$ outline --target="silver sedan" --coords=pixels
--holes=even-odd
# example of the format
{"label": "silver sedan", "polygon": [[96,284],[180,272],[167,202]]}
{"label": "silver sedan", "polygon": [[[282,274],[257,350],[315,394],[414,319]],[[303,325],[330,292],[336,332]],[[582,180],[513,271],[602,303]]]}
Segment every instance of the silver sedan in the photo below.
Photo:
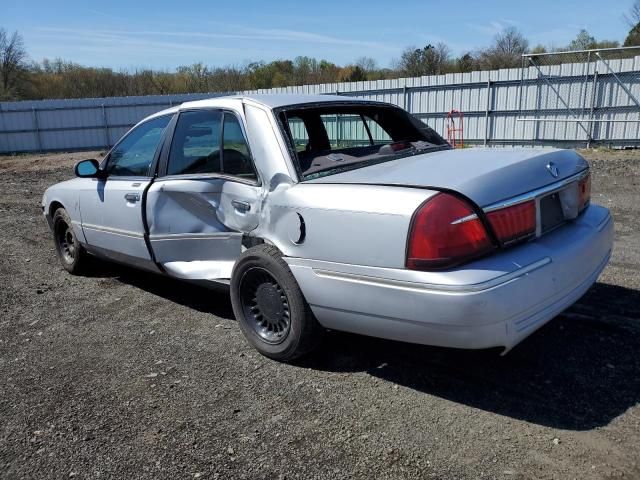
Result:
{"label": "silver sedan", "polygon": [[42,204],[63,268],[74,274],[86,269],[89,254],[191,282],[229,284],[234,313],[248,341],[263,354],[282,361],[290,361],[315,348],[327,328],[416,343],[463,348],[503,347],[504,353],[577,300],[594,283],[610,258],[614,226],[608,209],[590,203],[590,165],[574,151],[549,149],[453,149],[434,130],[398,107],[389,104],[327,96],[264,95],[226,97],[187,103],[152,115],[133,127],[101,161],[85,160],[74,167],[77,178],[54,185],[45,192]]}

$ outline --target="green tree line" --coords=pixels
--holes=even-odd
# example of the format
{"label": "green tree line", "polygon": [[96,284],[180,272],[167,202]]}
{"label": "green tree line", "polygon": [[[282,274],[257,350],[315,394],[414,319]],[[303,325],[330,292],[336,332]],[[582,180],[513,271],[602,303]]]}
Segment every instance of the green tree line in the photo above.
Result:
{"label": "green tree line", "polygon": [[[618,41],[597,40],[585,30],[581,30],[569,45],[554,49],[539,45],[531,47],[528,40],[513,26],[498,33],[488,47],[454,56],[446,43],[406,48],[391,67],[381,68],[372,58],[362,57],[348,65],[340,66],[330,61],[303,56],[291,60],[259,61],[237,66],[209,66],[203,63],[181,66],[173,71],[142,69],[128,70],[88,67],[62,59],[34,61],[29,59],[24,40],[19,32],[9,33],[0,27],[0,100],[12,100],[101,97],[204,92],[223,92],[311,84],[372,80],[519,67],[522,53],[544,53],[548,51],[578,50],[621,46]],[[628,46],[640,45],[640,0],[637,0],[626,19],[630,28],[623,45]]]}

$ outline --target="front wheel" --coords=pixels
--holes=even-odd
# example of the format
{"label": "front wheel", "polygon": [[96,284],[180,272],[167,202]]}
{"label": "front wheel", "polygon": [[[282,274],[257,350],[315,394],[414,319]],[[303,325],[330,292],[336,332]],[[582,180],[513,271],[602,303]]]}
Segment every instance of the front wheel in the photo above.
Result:
{"label": "front wheel", "polygon": [[282,258],[280,251],[271,245],[263,244],[247,250],[241,255],[233,269],[230,288],[233,311],[248,342],[265,356],[281,361],[291,361],[313,350],[322,338],[324,331],[313,315],[292,273]]}
{"label": "front wheel", "polygon": [[54,242],[58,256],[63,267],[69,272],[73,274],[80,274],[85,268],[88,260],[86,252],[77,239],[73,230],[71,220],[68,214],[64,208],[58,208],[53,215],[53,230]]}

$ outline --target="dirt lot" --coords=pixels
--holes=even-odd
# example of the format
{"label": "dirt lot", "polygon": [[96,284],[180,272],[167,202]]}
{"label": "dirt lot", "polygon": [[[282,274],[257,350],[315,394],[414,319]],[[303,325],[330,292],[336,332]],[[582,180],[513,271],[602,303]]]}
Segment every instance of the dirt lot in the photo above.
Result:
{"label": "dirt lot", "polygon": [[321,351],[296,365],[283,365],[263,358],[248,347],[236,325],[227,295],[100,262],[93,276],[71,277],[60,268],[38,203],[46,186],[71,176],[72,161],[95,154],[0,157],[0,285],[0,477],[7,478],[364,478],[640,478],[640,152],[588,152],[594,171],[594,200],[612,209],[616,222],[616,246],[613,260],[596,285],[573,307],[502,358],[491,352],[467,352],[417,346],[336,333],[330,335]]}

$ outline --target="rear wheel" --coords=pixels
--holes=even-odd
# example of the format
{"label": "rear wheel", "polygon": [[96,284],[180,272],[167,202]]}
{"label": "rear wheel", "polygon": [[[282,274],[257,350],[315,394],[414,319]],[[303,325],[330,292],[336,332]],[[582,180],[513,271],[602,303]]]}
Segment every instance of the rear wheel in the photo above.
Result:
{"label": "rear wheel", "polygon": [[263,244],[249,249],[241,255],[234,268],[231,280],[231,296],[234,313],[247,340],[263,355],[281,361],[291,361],[313,350],[322,338],[324,331],[313,315],[296,281],[278,249],[270,245]]}
{"label": "rear wheel", "polygon": [[58,208],[53,215],[53,229],[54,243],[62,266],[69,272],[73,274],[79,274],[84,270],[88,261],[86,251],[80,244],[77,239],[73,230],[71,220],[68,214],[64,208]]}

